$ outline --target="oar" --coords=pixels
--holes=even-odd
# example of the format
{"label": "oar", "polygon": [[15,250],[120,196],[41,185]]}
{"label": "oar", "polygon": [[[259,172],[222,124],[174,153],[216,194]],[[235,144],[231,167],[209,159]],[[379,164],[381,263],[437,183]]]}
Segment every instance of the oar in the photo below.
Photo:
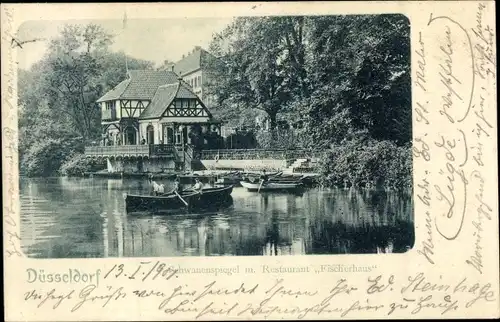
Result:
{"label": "oar", "polygon": [[187,206],[188,206],[188,203],[179,195],[177,191],[174,191],[174,192],[179,199]]}
{"label": "oar", "polygon": [[258,189],[258,193],[260,193],[260,190],[264,181],[265,180],[261,180],[261,181],[260,185]]}

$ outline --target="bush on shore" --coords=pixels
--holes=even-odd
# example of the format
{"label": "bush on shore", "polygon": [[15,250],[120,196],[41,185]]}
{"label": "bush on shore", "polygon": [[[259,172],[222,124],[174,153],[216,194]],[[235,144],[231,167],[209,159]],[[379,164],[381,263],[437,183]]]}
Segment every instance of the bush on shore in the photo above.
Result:
{"label": "bush on shore", "polygon": [[246,131],[238,130],[234,133],[225,138],[225,149],[255,149],[257,146],[257,141],[255,135],[253,131]]}
{"label": "bush on shore", "polygon": [[64,161],[61,166],[59,170],[60,174],[68,176],[80,176],[87,172],[95,172],[100,170],[105,169],[106,165],[104,162],[99,162],[94,159],[85,157],[85,155],[81,154],[73,154]]}
{"label": "bush on shore", "polygon": [[368,187],[399,191],[403,191],[412,187],[412,156],[410,147],[401,147],[389,141],[375,141],[361,142],[352,140],[339,146],[333,146],[326,152],[320,162],[321,181],[324,186],[351,187]]}
{"label": "bush on shore", "polygon": [[300,145],[298,139],[293,131],[289,130],[276,130],[264,131],[262,130],[257,132],[256,137],[257,143],[257,147],[261,149],[292,149],[296,148]]}
{"label": "bush on shore", "polygon": [[57,175],[58,171],[65,159],[66,159],[71,155],[78,152],[83,151],[83,144],[77,140],[73,139],[49,138],[41,140],[37,140],[25,151],[21,155],[20,166],[21,164],[21,173],[30,177],[41,176],[48,176]]}

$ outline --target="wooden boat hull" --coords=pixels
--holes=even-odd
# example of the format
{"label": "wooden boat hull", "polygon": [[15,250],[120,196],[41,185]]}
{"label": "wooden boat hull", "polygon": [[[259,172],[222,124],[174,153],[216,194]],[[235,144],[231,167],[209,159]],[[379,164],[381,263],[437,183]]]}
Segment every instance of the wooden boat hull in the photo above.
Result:
{"label": "wooden boat hull", "polygon": [[231,185],[238,185],[241,180],[241,178],[237,177],[233,178],[227,177],[223,177],[216,180],[216,184]]}
{"label": "wooden boat hull", "polygon": [[260,187],[260,191],[296,191],[303,188],[302,184],[297,182],[292,183],[270,182],[267,183],[260,186],[260,182],[253,183],[242,181],[241,180],[240,184],[249,191],[259,191],[259,187]]}
{"label": "wooden boat hull", "polygon": [[224,186],[226,187],[204,188],[201,194],[191,191],[186,191],[181,193],[181,197],[188,203],[187,207],[179,197],[174,194],[170,194],[165,196],[134,195],[130,194],[125,195],[126,206],[127,212],[150,210],[151,211],[166,211],[184,209],[208,209],[227,204],[231,201],[231,194],[234,186]]}
{"label": "wooden boat hull", "polygon": [[[251,182],[260,182],[259,179],[260,173],[248,173],[235,172],[219,175],[216,181],[217,184],[230,185],[239,185],[241,181],[245,180]],[[276,172],[269,175],[269,181],[276,181],[281,180],[280,176],[282,175],[282,171]],[[289,180],[292,181],[294,180]]]}

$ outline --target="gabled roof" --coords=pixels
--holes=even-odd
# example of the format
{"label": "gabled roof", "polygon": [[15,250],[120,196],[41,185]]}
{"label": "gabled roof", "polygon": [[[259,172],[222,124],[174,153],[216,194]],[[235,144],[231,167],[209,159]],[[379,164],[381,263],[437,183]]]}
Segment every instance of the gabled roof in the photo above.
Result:
{"label": "gabled roof", "polygon": [[195,47],[194,51],[189,54],[185,57],[176,63],[174,67],[174,71],[179,75],[183,76],[206,66],[210,59],[214,58],[214,56],[202,48],[200,47]]}
{"label": "gabled roof", "polygon": [[127,87],[130,81],[130,79],[126,79],[128,80],[125,80],[120,83],[97,100],[97,102],[101,102],[106,101],[118,99],[125,90]]}
{"label": "gabled roof", "polygon": [[148,106],[141,114],[139,118],[141,119],[154,118],[160,118],[164,111],[171,103],[175,97],[179,86],[177,82],[177,84],[171,84],[160,86],[157,90],[153,98]]}
{"label": "gabled roof", "polygon": [[[191,89],[189,85],[183,81],[176,81],[178,83],[159,86],[155,94],[147,108],[143,112],[140,116],[140,119],[145,119],[160,118],[175,98],[194,99],[198,99],[201,105],[204,107],[204,105],[199,98]],[[209,116],[211,117],[211,114],[207,111]]]}
{"label": "gabled roof", "polygon": [[129,78],[121,82],[114,88],[97,100],[97,102],[120,99],[152,99],[159,86],[167,84],[172,84],[178,82],[178,77],[174,72],[170,71],[142,70],[129,70]]}

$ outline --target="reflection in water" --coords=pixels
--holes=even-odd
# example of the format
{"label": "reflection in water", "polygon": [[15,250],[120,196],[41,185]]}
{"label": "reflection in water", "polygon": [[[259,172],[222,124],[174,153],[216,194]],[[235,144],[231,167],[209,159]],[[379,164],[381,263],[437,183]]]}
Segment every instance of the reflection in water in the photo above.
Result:
{"label": "reflection in water", "polygon": [[[21,184],[21,198],[22,240],[23,250],[31,257],[49,258],[108,257],[185,256],[256,255],[274,256],[304,254],[387,253],[407,251],[414,243],[413,215],[413,205],[410,197],[391,194],[384,192],[345,190],[322,191],[313,189],[298,195],[247,192],[244,188],[235,188],[233,192],[233,205],[215,212],[160,214],[146,213],[126,214],[123,193],[148,193],[147,181],[99,179],[50,178],[46,179],[22,179]],[[166,183],[167,189],[171,188],[171,183]]]}

